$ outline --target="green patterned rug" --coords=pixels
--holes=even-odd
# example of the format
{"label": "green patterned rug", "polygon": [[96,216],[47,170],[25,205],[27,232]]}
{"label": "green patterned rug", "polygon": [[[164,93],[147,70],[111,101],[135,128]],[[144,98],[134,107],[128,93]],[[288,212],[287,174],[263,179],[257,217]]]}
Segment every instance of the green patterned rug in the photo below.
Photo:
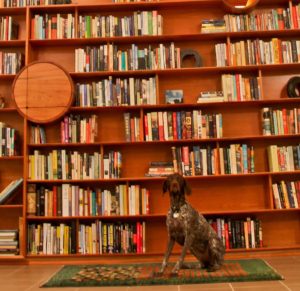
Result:
{"label": "green patterned rug", "polygon": [[101,286],[119,286],[154,285],[186,284],[228,282],[237,282],[267,280],[279,280],[284,279],[264,261],[259,259],[248,259],[246,260],[226,260],[221,269],[215,272],[208,272],[202,269],[188,269],[180,270],[178,277],[170,277],[171,270],[174,264],[169,264],[163,276],[159,277],[152,277],[153,272],[157,272],[161,265],[157,263],[150,263],[114,265],[66,265],[44,284],[40,287],[66,287]]}

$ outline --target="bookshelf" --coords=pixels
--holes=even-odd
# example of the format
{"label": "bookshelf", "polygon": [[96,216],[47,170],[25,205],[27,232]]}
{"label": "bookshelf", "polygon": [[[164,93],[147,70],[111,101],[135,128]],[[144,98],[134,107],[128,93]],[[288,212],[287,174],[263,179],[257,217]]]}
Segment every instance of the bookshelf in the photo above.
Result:
{"label": "bookshelf", "polygon": [[[299,74],[300,62],[232,64],[224,66],[217,66],[215,48],[217,44],[229,45],[242,41],[251,42],[257,39],[267,42],[276,37],[283,41],[298,40],[299,26],[290,28],[255,31],[232,31],[201,33],[201,19],[222,19],[228,12],[219,0],[197,1],[171,1],[128,3],[113,3],[106,1],[78,1],[78,4],[23,7],[13,8],[0,8],[0,16],[11,15],[19,25],[18,40],[0,41],[0,50],[23,53],[25,66],[37,62],[54,62],[60,64],[70,74],[75,89],[99,82],[108,83],[113,87],[120,83],[148,82],[148,89],[156,98],[144,101],[129,101],[125,107],[120,104],[119,99],[99,100],[79,106],[81,102],[74,103],[67,115],[71,121],[78,115],[84,120],[90,120],[91,116],[96,116],[97,133],[92,142],[62,142],[61,134],[64,118],[42,125],[47,141],[37,143],[33,141],[31,133],[33,123],[18,114],[11,96],[15,74],[0,74],[0,87],[6,106],[0,110],[0,120],[17,129],[20,136],[19,155],[12,157],[0,157],[0,185],[2,189],[9,181],[20,176],[24,178],[23,188],[9,205],[1,205],[1,220],[0,229],[16,228],[19,224],[19,217],[23,217],[22,236],[20,243],[20,258],[25,262],[59,261],[112,260],[119,262],[136,257],[161,260],[165,247],[166,234],[165,219],[169,204],[167,195],[163,196],[161,188],[164,178],[145,176],[152,161],[172,162],[172,147],[189,149],[190,153],[197,146],[202,150],[211,149],[215,155],[213,159],[214,171],[205,175],[186,176],[193,192],[188,200],[210,220],[243,221],[250,218],[261,222],[263,246],[254,248],[237,247],[227,250],[227,257],[267,255],[298,252],[300,248],[299,221],[299,208],[279,209],[275,206],[272,190],[274,183],[299,181],[299,169],[277,172],[270,171],[267,150],[272,144],[281,147],[298,145],[299,133],[272,135],[263,135],[262,108],[291,109],[299,107],[299,98],[287,98],[286,85],[290,78]],[[93,213],[93,207],[86,212],[77,205],[77,190],[71,191],[71,211],[61,217],[52,209],[49,215],[34,212],[29,214],[27,187],[33,184],[43,196],[48,196],[48,207],[58,189],[73,186],[87,195],[86,201],[96,201],[107,198],[115,200],[115,192],[124,196],[132,185],[149,190],[149,212],[141,214],[117,213],[107,207]],[[144,124],[144,118],[160,112],[188,112],[199,111],[206,116],[222,116],[222,134],[211,137],[174,139],[164,137],[148,140]],[[127,36],[109,35],[98,37],[79,37],[79,18],[112,15],[119,18],[131,16],[137,11],[155,11],[162,16],[162,33],[157,35],[133,35]],[[193,60],[187,59],[177,68],[152,67],[148,69],[128,70],[113,69],[112,45],[122,52],[129,52],[133,44],[141,50],[160,48],[160,43],[168,47],[172,43],[181,50],[192,49],[199,53],[203,61],[203,67],[193,67]],[[34,177],[31,166],[34,162],[34,156],[46,160],[58,156],[76,156],[84,161],[86,156],[93,156],[94,175],[81,174],[77,176],[54,174]],[[84,233],[90,233],[92,228],[99,228],[100,225],[124,238],[123,230],[145,239],[140,239],[136,250],[115,254],[101,252],[98,245],[93,251],[88,247],[83,247]],[[258,97],[215,102],[196,103],[201,91],[222,91],[222,75],[230,75],[231,80],[239,77],[257,79]],[[226,174],[221,171],[220,153],[234,148],[238,145],[254,149],[254,171],[238,171],[233,167]],[[107,47],[107,69],[83,71],[75,68],[76,49]],[[37,30],[32,19],[55,19],[66,18],[68,34],[55,39],[31,34]],[[254,2],[251,13],[292,8],[294,2],[286,0],[261,0]],[[124,117],[126,113],[135,118],[140,132],[134,142],[126,139]],[[46,228],[50,236],[60,234],[60,248],[43,249],[39,234]],[[183,90],[184,100],[183,104],[165,104],[165,90]],[[116,167],[116,175],[106,178],[106,159],[110,154],[113,160],[121,162]],[[0,257],[0,261],[12,259]],[[26,249],[30,240],[30,250]],[[121,167],[121,176],[117,175]]]}

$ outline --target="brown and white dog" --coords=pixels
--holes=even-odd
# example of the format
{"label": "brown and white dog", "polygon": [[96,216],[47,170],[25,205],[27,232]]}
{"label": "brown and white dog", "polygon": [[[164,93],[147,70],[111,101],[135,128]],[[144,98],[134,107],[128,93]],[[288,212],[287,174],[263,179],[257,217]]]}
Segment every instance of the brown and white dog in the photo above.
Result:
{"label": "brown and white dog", "polygon": [[197,258],[200,263],[200,267],[207,268],[208,271],[214,271],[220,268],[222,264],[225,251],[222,241],[203,216],[190,205],[185,199],[185,194],[191,194],[191,190],[184,177],[176,173],[167,177],[163,184],[163,193],[169,192],[170,200],[170,208],[166,220],[168,235],[168,241],[167,248],[160,271],[154,275],[161,275],[164,271],[166,267],[175,242],[183,246],[180,258],[177,262],[172,271],[172,275],[176,275],[181,268],[188,268],[191,267],[183,262],[188,249]]}

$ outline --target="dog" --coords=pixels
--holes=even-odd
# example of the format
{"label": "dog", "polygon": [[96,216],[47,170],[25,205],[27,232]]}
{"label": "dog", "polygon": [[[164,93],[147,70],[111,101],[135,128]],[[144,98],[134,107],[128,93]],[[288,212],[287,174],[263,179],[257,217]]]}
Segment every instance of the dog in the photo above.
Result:
{"label": "dog", "polygon": [[222,241],[203,216],[188,203],[185,198],[185,194],[190,195],[191,191],[190,187],[182,175],[176,173],[168,176],[163,185],[163,193],[169,192],[170,200],[170,209],[169,209],[166,222],[168,234],[168,238],[167,249],[159,272],[153,275],[157,276],[162,275],[166,267],[175,242],[182,246],[183,246],[181,254],[179,259],[172,270],[171,275],[176,276],[181,268],[191,268],[192,266],[184,263],[184,258],[188,250],[198,259],[200,268],[206,268],[210,272],[218,270],[221,266],[224,259],[225,249]]}

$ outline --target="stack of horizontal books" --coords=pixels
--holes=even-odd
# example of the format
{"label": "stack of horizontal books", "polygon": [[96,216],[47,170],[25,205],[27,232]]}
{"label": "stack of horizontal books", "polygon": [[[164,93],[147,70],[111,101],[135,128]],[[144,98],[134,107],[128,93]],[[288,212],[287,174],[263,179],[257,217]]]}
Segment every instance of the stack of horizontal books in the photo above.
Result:
{"label": "stack of horizontal books", "polygon": [[14,230],[0,230],[0,256],[16,255],[19,253],[18,238],[18,230],[12,229]]}

